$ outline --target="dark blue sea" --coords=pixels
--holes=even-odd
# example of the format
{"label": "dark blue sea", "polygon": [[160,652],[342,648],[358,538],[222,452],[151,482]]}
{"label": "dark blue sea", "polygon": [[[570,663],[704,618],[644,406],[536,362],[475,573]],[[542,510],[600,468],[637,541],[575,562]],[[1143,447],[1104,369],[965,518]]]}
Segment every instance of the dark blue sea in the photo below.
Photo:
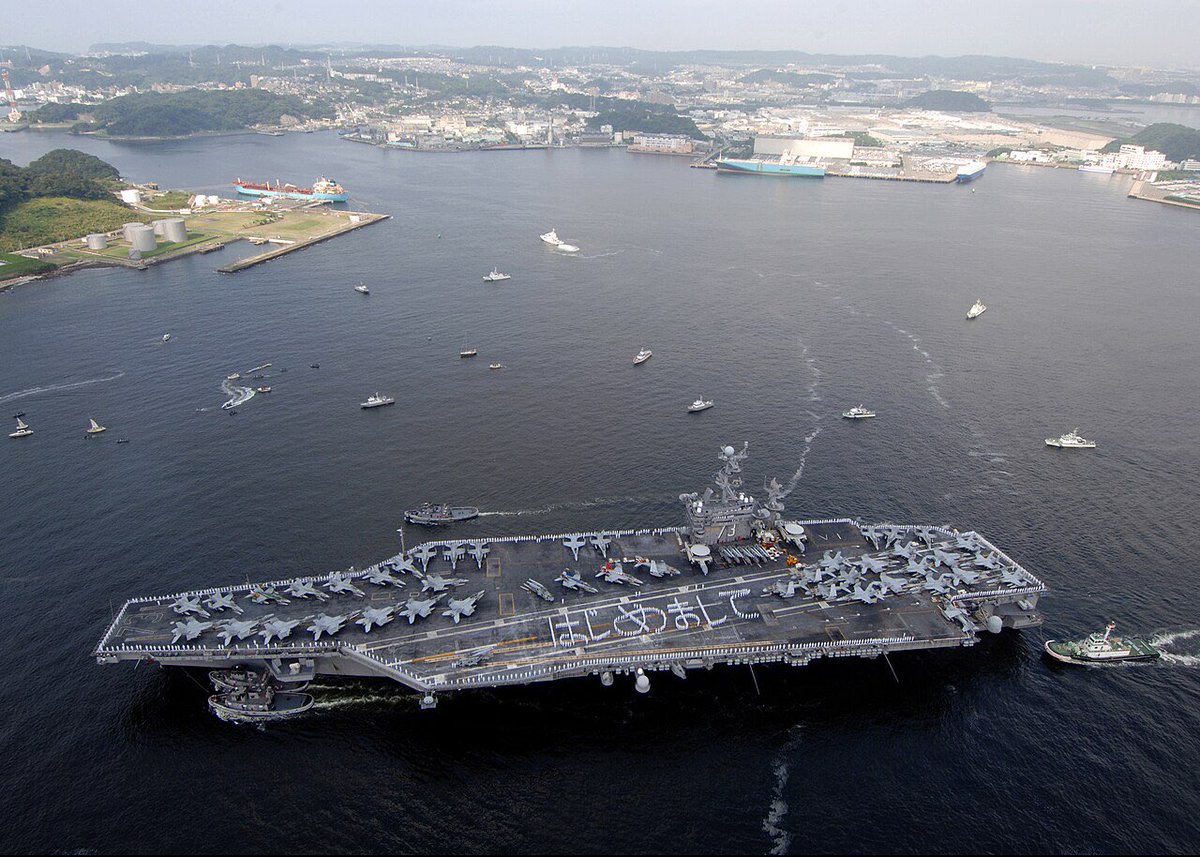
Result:
{"label": "dark blue sea", "polygon": [[[243,244],[138,271],[89,270],[0,292],[0,417],[24,411],[34,437],[0,441],[0,630],[5,654],[0,693],[1,850],[27,852],[861,852],[1194,852],[1200,845],[1200,616],[1197,609],[1200,443],[1198,215],[1126,198],[1127,179],[997,165],[971,186],[731,177],[687,168],[684,161],[603,149],[425,155],[385,151],[324,135],[244,136],[137,146],[31,132],[0,136],[0,155],[22,164],[59,145],[93,151],[132,179],[228,195],[235,176],[308,183],[327,174],[351,190],[350,207],[392,214],[390,220],[231,276],[214,269],[258,249]],[[981,531],[1049,584],[1044,628],[989,637],[970,649],[893,656],[891,661],[849,661],[657,676],[647,697],[590,679],[445,697],[434,712],[388,681],[320,682],[312,716],[261,730],[224,725],[206,712],[203,674],[144,665],[97,666],[89,655],[117,607],[129,597],[364,566],[396,552],[402,510],[427,499],[476,504],[488,513],[459,532],[504,534],[680,524],[679,494],[708,485],[719,445],[749,443],[748,486],[779,477],[791,514],[948,524]],[[1046,638],[1082,636],[1112,619],[1164,647],[1161,663],[1104,669],[1052,669],[1040,656]],[[225,413],[224,376],[265,363],[271,392]],[[1043,440],[1076,428],[1099,443],[1094,451],[1054,451]],[[550,227],[582,250],[568,257],[537,240]],[[397,397],[397,407],[363,412],[357,404],[376,390]],[[862,402],[880,417],[854,424],[838,414]],[[701,394],[717,407],[691,416],[684,407]],[[480,280],[495,265],[514,277],[496,286]],[[976,297],[990,307],[977,322],[963,319]],[[630,360],[644,346],[656,356],[635,370]],[[109,432],[85,441],[91,416]]]}

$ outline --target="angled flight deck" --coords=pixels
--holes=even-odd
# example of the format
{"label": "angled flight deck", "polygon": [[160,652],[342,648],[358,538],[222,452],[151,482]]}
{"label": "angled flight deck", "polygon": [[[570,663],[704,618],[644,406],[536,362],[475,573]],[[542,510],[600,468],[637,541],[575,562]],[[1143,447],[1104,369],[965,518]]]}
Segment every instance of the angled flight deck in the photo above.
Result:
{"label": "angled flight deck", "polygon": [[898,524],[863,524],[850,519],[794,520],[785,517],[780,485],[773,480],[762,503],[742,491],[741,466],[749,451],[723,447],[715,490],[681,496],[687,523],[680,527],[425,542],[365,570],[141,598],[126,602],[94,650],[98,663],[151,659],[166,665],[221,668],[240,663],[267,670],[281,683],[326,674],[387,677],[425,694],[598,674],[607,681],[615,673],[769,662],[803,665],[819,657],[876,656],[885,652],[973,645],[981,633],[1041,625],[1037,602],[1046,585],[976,532]]}

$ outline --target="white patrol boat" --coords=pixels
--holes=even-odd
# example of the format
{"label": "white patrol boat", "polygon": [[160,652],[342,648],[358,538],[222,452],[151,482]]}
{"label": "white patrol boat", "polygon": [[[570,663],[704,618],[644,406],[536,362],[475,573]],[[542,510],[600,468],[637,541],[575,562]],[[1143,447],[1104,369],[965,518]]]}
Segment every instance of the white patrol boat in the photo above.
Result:
{"label": "white patrol boat", "polygon": [[360,404],[360,408],[369,409],[395,404],[395,399],[391,397],[383,396],[378,393],[368,397],[367,401]]}
{"label": "white patrol boat", "polygon": [[693,413],[702,411],[713,407],[714,403],[712,400],[704,400],[703,398],[699,398],[687,407],[688,412]]}
{"label": "white patrol boat", "polygon": [[863,419],[876,417],[876,413],[867,409],[861,405],[852,408],[848,411],[842,414],[843,418],[852,419]]}
{"label": "white patrol boat", "polygon": [[365,295],[369,295],[370,291],[368,287],[363,283],[361,283],[353,288],[355,291]]}
{"label": "white patrol boat", "polygon": [[981,300],[977,300],[968,311],[966,317],[968,320],[975,319],[988,309]]}
{"label": "white patrol boat", "polygon": [[653,352],[649,349],[642,349],[633,360],[634,365],[638,365],[645,362],[653,356]]}
{"label": "white patrol boat", "polygon": [[1048,446],[1060,448],[1096,448],[1096,442],[1083,438],[1078,433],[1077,428],[1057,438],[1047,438],[1045,442]]}
{"label": "white patrol boat", "polygon": [[488,282],[497,282],[511,279],[511,275],[506,274],[499,272],[497,268],[494,267],[492,272],[482,277],[483,281]]}

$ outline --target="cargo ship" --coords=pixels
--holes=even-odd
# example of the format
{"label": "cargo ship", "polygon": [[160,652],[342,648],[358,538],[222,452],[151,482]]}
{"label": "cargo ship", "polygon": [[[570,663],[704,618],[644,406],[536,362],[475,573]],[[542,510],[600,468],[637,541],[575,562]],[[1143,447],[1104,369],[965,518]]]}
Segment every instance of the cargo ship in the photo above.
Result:
{"label": "cargo ship", "polygon": [[679,495],[682,517],[677,525],[504,536],[457,535],[401,545],[399,553],[362,569],[245,583],[245,568],[228,569],[206,588],[130,599],[120,608],[92,653],[100,664],[151,659],[161,665],[225,670],[237,663],[284,684],[329,675],[387,678],[422,695],[421,707],[433,708],[442,694],[596,676],[607,686],[626,673],[638,693],[648,692],[651,672],[680,675],[721,665],[785,664],[798,668],[816,660],[974,646],[983,636],[1041,625],[1038,598],[1048,587],[981,533],[903,523],[866,524],[847,517],[795,518],[785,514],[785,487],[771,479],[760,502],[742,483],[749,445],[720,447],[713,487]]}
{"label": "cargo ship", "polygon": [[309,188],[301,188],[291,184],[279,184],[243,182],[240,178],[234,182],[234,186],[240,194],[252,196],[277,197],[305,200],[322,200],[334,202],[346,202],[349,196],[341,185],[332,180],[322,177]]}
{"label": "cargo ship", "polygon": [[718,172],[771,176],[794,177],[825,177],[826,167],[814,159],[808,158],[801,158],[788,151],[777,157],[755,157],[744,159],[717,159]]}
{"label": "cargo ship", "polygon": [[986,169],[986,163],[981,161],[973,161],[959,167],[956,174],[956,181],[959,183],[966,183],[974,180],[982,176]]}

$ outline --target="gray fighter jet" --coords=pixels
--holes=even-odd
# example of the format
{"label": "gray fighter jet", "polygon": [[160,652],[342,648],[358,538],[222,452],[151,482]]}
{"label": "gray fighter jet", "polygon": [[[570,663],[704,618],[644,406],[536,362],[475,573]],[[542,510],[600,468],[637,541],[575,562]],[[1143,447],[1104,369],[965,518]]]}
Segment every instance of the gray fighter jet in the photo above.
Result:
{"label": "gray fighter jet", "polygon": [[366,572],[365,576],[366,580],[375,585],[384,586],[392,585],[390,586],[403,587],[407,583],[381,568]]}
{"label": "gray fighter jet", "polygon": [[555,598],[548,588],[533,578],[529,578],[520,587],[547,602],[553,602]]}
{"label": "gray fighter jet", "polygon": [[259,634],[263,639],[263,645],[269,645],[273,639],[281,641],[286,639],[291,635],[292,631],[303,620],[284,620],[272,617],[264,617],[263,626]]}
{"label": "gray fighter jet", "polygon": [[205,603],[210,610],[219,611],[230,609],[239,614],[243,612],[243,608],[235,603],[233,591],[226,593],[217,592],[212,594]]}
{"label": "gray fighter jet", "polygon": [[679,576],[681,572],[668,564],[658,560],[651,559],[635,563],[635,570],[644,567],[651,576],[657,578],[663,578]]}
{"label": "gray fighter jet", "polygon": [[985,555],[981,552],[975,556],[973,564],[977,567],[989,570],[994,570],[1000,567],[1001,562],[997,554],[993,551]]}
{"label": "gray fighter jet", "polygon": [[171,643],[174,644],[178,643],[181,638],[191,641],[199,637],[202,632],[213,627],[214,622],[200,622],[195,617],[189,616],[185,622],[174,622],[175,631]]}
{"label": "gray fighter jet", "polygon": [[929,547],[932,547],[933,543],[938,537],[931,527],[921,527],[916,529],[916,536]]}
{"label": "gray fighter jet", "polygon": [[400,574],[409,573],[414,573],[417,569],[412,559],[406,555],[401,555],[392,564],[393,570]]}
{"label": "gray fighter jet", "polygon": [[879,581],[887,591],[894,593],[899,593],[903,588],[906,582],[903,578],[894,577],[884,572],[879,574]]}
{"label": "gray fighter jet", "polygon": [[424,575],[416,575],[422,583],[421,593],[429,591],[439,593],[443,592],[452,586],[460,586],[470,582],[466,579],[462,578],[447,578],[435,573]]}
{"label": "gray fighter jet", "polygon": [[369,633],[372,627],[380,627],[392,621],[395,608],[393,605],[381,608],[367,608],[362,611],[361,617],[356,620],[356,623],[362,626],[365,633]]}
{"label": "gray fighter jet", "polygon": [[867,525],[865,526],[860,526],[860,531],[863,537],[867,540],[878,550],[881,545],[880,543],[883,535],[878,527]]}
{"label": "gray fighter jet", "polygon": [[872,604],[882,599],[880,595],[876,592],[872,584],[868,584],[865,588],[859,584],[855,584],[849,595],[849,599],[859,601],[865,604]]}
{"label": "gray fighter jet", "polygon": [[898,558],[909,559],[915,559],[918,554],[918,546],[912,542],[896,544],[892,547],[892,554]]}
{"label": "gray fighter jet", "polygon": [[591,540],[592,546],[602,554],[602,556],[607,557],[607,550],[611,543],[612,539],[604,533],[601,532],[594,535]]}
{"label": "gray fighter jet", "polygon": [[475,559],[480,570],[482,570],[483,561],[490,552],[487,542],[481,541],[473,541],[469,543],[468,553]]}
{"label": "gray fighter jet", "polygon": [[208,618],[211,614],[201,607],[199,596],[195,596],[185,594],[178,597],[171,607],[176,613],[181,615],[196,614]]}
{"label": "gray fighter jet", "polygon": [[587,593],[595,593],[599,591],[588,583],[582,580],[581,575],[577,572],[567,569],[562,572],[556,579],[562,583],[563,587],[569,589]]}
{"label": "gray fighter jet", "polygon": [[334,572],[330,576],[328,581],[322,585],[331,592],[337,594],[352,594],[359,597],[364,597],[365,593],[360,589],[353,585],[350,579],[340,572]]}
{"label": "gray fighter jet", "polygon": [[841,569],[845,561],[840,549],[835,556],[831,551],[827,550],[818,564],[821,568],[827,571],[836,572]]}
{"label": "gray fighter jet", "polygon": [[932,554],[934,566],[944,565],[948,568],[953,569],[957,568],[958,563],[958,559],[957,555],[949,553],[939,548],[934,548]]}
{"label": "gray fighter jet", "polygon": [[965,533],[961,533],[956,536],[955,543],[955,547],[963,549],[973,552],[978,548],[978,537],[975,532],[970,531]]}
{"label": "gray fighter jet", "polygon": [[482,590],[472,595],[461,599],[451,599],[447,602],[448,610],[443,611],[442,615],[452,619],[455,624],[459,623],[460,619],[472,615],[478,602],[484,595],[486,591]]}
{"label": "gray fighter jet", "polygon": [[909,559],[903,571],[904,574],[920,575],[924,576],[932,571],[932,567],[928,565],[928,558],[922,557],[919,561],[914,558]]}
{"label": "gray fighter jet", "polygon": [[577,562],[579,549],[583,547],[586,543],[586,539],[578,535],[567,536],[563,541],[564,546],[572,550],[574,558]]}
{"label": "gray fighter jet", "polygon": [[314,587],[311,581],[293,581],[285,591],[294,598],[304,598],[315,597],[321,600],[328,600],[329,596],[321,592]]}
{"label": "gray fighter jet", "polygon": [[952,591],[953,588],[947,579],[948,575],[944,574],[936,577],[931,573],[926,575],[925,582],[922,587],[922,589],[943,594]]}
{"label": "gray fighter jet", "polygon": [[974,584],[980,579],[981,575],[971,570],[955,566],[950,568],[950,572],[956,584]]}
{"label": "gray fighter jet", "polygon": [[424,618],[429,616],[434,606],[440,601],[443,596],[439,595],[429,599],[409,598],[404,607],[397,611],[397,615],[401,615],[406,617],[410,625],[414,623],[418,618]]}
{"label": "gray fighter jet", "polygon": [[257,620],[224,620],[221,624],[221,629],[218,633],[226,647],[230,645],[235,636],[239,641],[255,634],[258,624]]}
{"label": "gray fighter jet", "polygon": [[253,585],[247,596],[250,600],[258,604],[262,604],[277,603],[283,605],[290,604],[289,600],[275,590],[277,589],[272,585]]}
{"label": "gray fighter jet", "polygon": [[886,568],[887,564],[883,561],[868,554],[863,554],[856,563],[862,569],[863,573],[878,573]]}
{"label": "gray fighter jet", "polygon": [[644,585],[644,581],[624,571],[622,565],[618,562],[611,566],[605,565],[596,573],[595,577],[601,577],[607,582],[622,585],[628,584],[636,587],[640,587]]}
{"label": "gray fighter jet", "polygon": [[444,555],[451,566],[452,570],[456,570],[457,561],[465,555],[464,542],[456,541],[446,545]]}
{"label": "gray fighter jet", "polygon": [[794,578],[776,580],[762,590],[764,596],[774,595],[784,599],[789,599],[804,591],[801,582]]}
{"label": "gray fighter jet", "polygon": [[1001,571],[1001,581],[1004,585],[1013,586],[1025,586],[1028,582],[1020,572],[1015,568],[1011,568]]}
{"label": "gray fighter jet", "polygon": [[316,616],[307,630],[313,634],[314,641],[319,641],[322,635],[331,637],[337,634],[342,628],[346,622],[353,614],[346,614],[330,616],[322,612]]}
{"label": "gray fighter jet", "polygon": [[850,590],[850,584],[835,580],[819,585],[817,587],[818,594],[825,600],[834,600],[842,594]]}
{"label": "gray fighter jet", "polygon": [[438,554],[438,549],[426,543],[424,543],[411,551],[412,556],[421,562],[423,569],[427,570],[428,565],[430,560]]}

